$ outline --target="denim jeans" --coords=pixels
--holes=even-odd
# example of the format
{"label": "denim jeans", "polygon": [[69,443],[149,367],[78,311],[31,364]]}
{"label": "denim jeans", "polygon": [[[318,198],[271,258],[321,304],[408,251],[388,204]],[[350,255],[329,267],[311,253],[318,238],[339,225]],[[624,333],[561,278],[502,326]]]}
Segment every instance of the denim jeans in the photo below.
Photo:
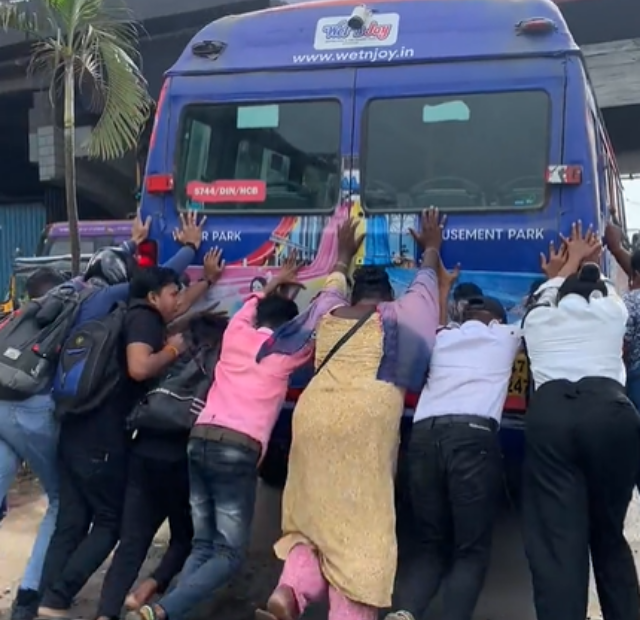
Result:
{"label": "denim jeans", "polygon": [[21,585],[22,589],[39,590],[44,559],[55,524],[58,508],[58,482],[56,468],[56,452],[58,436],[58,426],[53,416],[53,402],[49,394],[34,396],[23,401],[0,401],[0,498],[5,497],[18,472],[24,461],[41,482],[48,499],[48,508],[41,523]]}
{"label": "denim jeans", "polygon": [[242,563],[249,541],[256,494],[259,452],[249,448],[229,443],[192,438],[188,447],[189,464],[190,498],[194,530],[192,551],[183,569],[177,587],[158,602],[170,620],[180,620],[198,605],[211,597],[215,590],[226,584]]}

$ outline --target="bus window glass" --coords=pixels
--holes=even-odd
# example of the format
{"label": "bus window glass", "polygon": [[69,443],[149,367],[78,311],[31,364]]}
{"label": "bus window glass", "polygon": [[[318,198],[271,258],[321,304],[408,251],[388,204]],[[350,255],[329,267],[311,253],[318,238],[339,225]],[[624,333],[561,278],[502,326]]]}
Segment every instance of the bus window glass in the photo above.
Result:
{"label": "bus window glass", "polygon": [[[191,105],[184,108],[180,129],[175,191],[179,209],[196,209],[209,212],[244,211],[305,213],[311,211],[331,211],[338,202],[340,183],[340,137],[341,109],[338,101],[315,101],[252,105],[229,104],[221,105]],[[239,188],[242,181],[257,182],[264,190],[258,200],[242,200]],[[194,185],[200,188],[197,194],[193,190]]]}
{"label": "bus window glass", "polygon": [[529,209],[543,206],[546,199],[546,172],[548,161],[550,126],[550,103],[548,95],[542,91],[507,92],[372,100],[366,110],[364,125],[362,196],[364,207],[371,212],[420,210],[433,205],[446,209]]}

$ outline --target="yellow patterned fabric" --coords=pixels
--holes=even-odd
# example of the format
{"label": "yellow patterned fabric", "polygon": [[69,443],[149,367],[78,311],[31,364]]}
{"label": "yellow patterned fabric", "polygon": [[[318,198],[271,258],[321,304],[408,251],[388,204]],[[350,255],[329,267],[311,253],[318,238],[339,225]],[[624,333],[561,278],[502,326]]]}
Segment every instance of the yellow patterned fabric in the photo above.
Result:
{"label": "yellow patterned fabric", "polygon": [[[276,555],[283,560],[297,543],[305,543],[317,548],[325,578],[351,600],[377,607],[390,607],[396,568],[397,551],[395,530],[394,475],[399,443],[399,428],[404,400],[403,390],[375,378],[381,361],[383,335],[379,316],[376,312],[333,357],[303,392],[293,415],[293,439],[289,463],[289,473],[283,497],[283,536],[275,545]],[[355,320],[325,315],[318,324],[316,340],[316,368],[344,333],[352,327]]]}

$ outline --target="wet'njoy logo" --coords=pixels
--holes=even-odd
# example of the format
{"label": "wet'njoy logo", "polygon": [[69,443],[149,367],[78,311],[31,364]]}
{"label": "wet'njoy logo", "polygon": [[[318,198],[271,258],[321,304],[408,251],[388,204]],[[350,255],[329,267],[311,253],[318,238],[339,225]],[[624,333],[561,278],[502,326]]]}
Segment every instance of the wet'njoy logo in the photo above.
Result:
{"label": "wet'njoy logo", "polygon": [[318,21],[315,34],[314,47],[317,50],[337,49],[367,47],[391,46],[396,44],[398,36],[399,24],[399,13],[386,13],[384,14],[374,14],[361,29],[355,30],[348,27],[348,17],[343,16],[322,18]]}

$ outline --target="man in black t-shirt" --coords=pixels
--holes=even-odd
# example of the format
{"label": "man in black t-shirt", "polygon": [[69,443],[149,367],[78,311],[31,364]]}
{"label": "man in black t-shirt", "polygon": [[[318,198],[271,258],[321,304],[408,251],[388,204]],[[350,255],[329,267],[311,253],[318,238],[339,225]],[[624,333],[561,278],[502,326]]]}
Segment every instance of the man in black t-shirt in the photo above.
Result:
{"label": "man in black t-shirt", "polygon": [[[131,446],[119,544],[103,585],[97,616],[102,619],[118,618],[126,596],[128,608],[142,607],[153,594],[166,590],[172,580],[180,571],[190,552],[193,532],[189,500],[188,460],[186,450],[189,433],[177,432],[160,433],[149,430],[140,430],[135,433]],[[163,296],[163,289],[158,289],[164,280],[152,280],[150,274],[144,287],[132,288],[135,299],[126,316],[124,333],[128,372],[136,380],[135,399],[127,399],[127,414],[149,389],[148,379],[158,377],[167,367],[163,356],[169,353],[174,361],[184,351],[185,345],[181,335],[166,337],[166,325],[172,316],[154,303],[154,298]],[[136,579],[155,535],[165,519],[169,520],[171,535],[169,546],[156,570],[131,595],[126,595]],[[213,285],[221,276],[224,266],[219,252],[208,253],[204,263],[204,282],[206,286]]]}

